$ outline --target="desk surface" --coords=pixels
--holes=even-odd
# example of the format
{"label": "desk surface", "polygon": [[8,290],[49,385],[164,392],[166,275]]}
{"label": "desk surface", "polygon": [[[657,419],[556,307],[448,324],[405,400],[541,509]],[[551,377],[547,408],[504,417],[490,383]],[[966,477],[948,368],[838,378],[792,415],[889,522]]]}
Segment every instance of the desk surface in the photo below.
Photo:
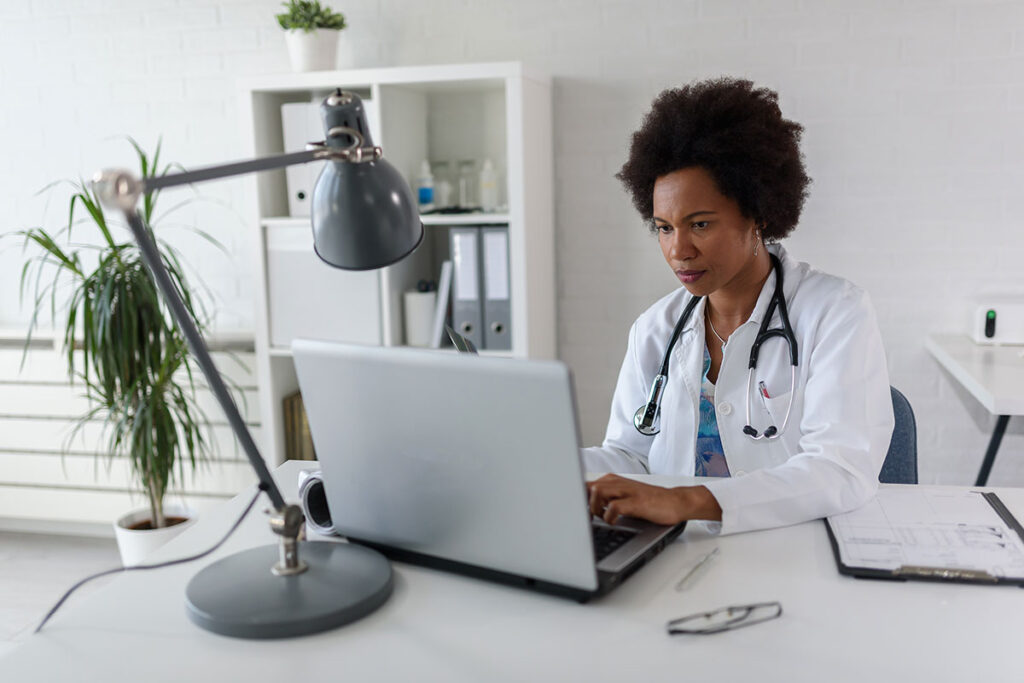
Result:
{"label": "desk surface", "polygon": [[[244,641],[211,634],[191,625],[184,612],[184,587],[200,566],[233,552],[272,541],[262,514],[253,513],[220,552],[198,563],[124,575],[94,593],[66,605],[42,633],[31,637],[0,660],[0,680],[7,681],[291,681],[521,681],[684,680],[827,681],[902,680],[910,681],[1021,680],[1020,634],[1024,631],[1024,592],[1020,588],[860,580],[838,575],[822,521],[787,528],[715,538],[693,525],[677,542],[611,594],[587,605],[398,563],[394,595],[381,609],[360,622],[324,634],[282,641]],[[663,624],[670,618],[727,605],[773,600],[783,603],[782,619],[712,636],[668,637]],[[171,559],[208,546],[227,529],[248,501],[234,498],[159,551],[153,560]],[[672,587],[688,565],[717,545],[721,551],[683,593]],[[288,463],[274,472],[284,492],[294,494],[300,463]],[[1016,515],[1024,520],[1024,489],[995,489]],[[686,483],[689,479],[658,477],[656,483]]]}
{"label": "desk surface", "polygon": [[990,413],[997,415],[1024,415],[1024,346],[991,346],[975,344],[968,335],[954,334],[932,334],[926,338],[926,347],[936,360],[960,382]]}

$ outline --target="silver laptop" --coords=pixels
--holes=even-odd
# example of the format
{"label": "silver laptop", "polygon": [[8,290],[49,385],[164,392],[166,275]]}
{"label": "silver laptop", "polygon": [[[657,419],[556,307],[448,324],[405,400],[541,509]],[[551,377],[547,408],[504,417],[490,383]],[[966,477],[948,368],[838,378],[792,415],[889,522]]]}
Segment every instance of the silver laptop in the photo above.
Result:
{"label": "silver laptop", "polygon": [[683,524],[665,527],[627,518],[612,527],[590,516],[579,450],[579,440],[570,373],[565,364],[401,348],[368,347],[297,339],[292,349],[314,445],[321,464],[332,522],[343,536],[378,549],[392,558],[584,600],[610,590],[648,561],[683,530]]}

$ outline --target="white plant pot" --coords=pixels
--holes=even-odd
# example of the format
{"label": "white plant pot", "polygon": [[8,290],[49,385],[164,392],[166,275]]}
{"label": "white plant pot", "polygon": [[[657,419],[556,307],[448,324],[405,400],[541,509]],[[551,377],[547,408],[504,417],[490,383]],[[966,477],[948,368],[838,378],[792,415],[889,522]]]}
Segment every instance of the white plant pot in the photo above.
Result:
{"label": "white plant pot", "polygon": [[145,560],[148,555],[194,524],[196,517],[195,512],[189,508],[175,505],[164,505],[164,517],[186,517],[187,521],[171,526],[158,529],[136,530],[129,528],[134,525],[152,519],[149,507],[128,513],[117,520],[113,525],[116,539],[123,565],[128,566],[139,564]]}
{"label": "white plant pot", "polygon": [[342,31],[335,29],[318,29],[308,32],[298,29],[290,29],[285,31],[285,38],[288,49],[293,70],[298,72],[328,70],[333,70],[337,68],[337,56],[339,37]]}

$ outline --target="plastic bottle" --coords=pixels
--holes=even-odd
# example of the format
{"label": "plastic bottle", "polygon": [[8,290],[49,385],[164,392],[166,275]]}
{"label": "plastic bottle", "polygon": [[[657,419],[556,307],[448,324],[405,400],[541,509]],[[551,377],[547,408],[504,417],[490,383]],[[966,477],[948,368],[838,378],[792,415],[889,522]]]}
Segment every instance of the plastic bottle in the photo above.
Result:
{"label": "plastic bottle", "polygon": [[420,212],[431,211],[434,207],[434,182],[429,163],[427,160],[422,161],[419,175],[417,179],[417,192],[419,208]]}
{"label": "plastic bottle", "polygon": [[497,175],[491,160],[487,159],[484,163],[480,174],[479,185],[480,203],[482,211],[487,212],[493,212],[497,209],[498,201]]}
{"label": "plastic bottle", "polygon": [[464,210],[470,210],[479,208],[476,202],[476,183],[478,179],[478,175],[475,171],[475,162],[472,160],[463,160],[459,162],[458,193],[458,207]]}
{"label": "plastic bottle", "polygon": [[436,209],[441,210],[448,208],[452,205],[452,201],[451,162],[442,160],[434,163],[434,176],[435,180],[434,193],[434,204]]}

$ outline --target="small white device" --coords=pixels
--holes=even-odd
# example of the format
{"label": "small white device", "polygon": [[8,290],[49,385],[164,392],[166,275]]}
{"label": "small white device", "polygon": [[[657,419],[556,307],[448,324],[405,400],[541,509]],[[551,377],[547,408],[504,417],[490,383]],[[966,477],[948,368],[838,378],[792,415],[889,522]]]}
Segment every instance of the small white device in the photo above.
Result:
{"label": "small white device", "polygon": [[979,298],[972,301],[970,327],[972,339],[979,344],[993,344],[1024,345],[1024,292],[1016,297],[1006,296]]}

